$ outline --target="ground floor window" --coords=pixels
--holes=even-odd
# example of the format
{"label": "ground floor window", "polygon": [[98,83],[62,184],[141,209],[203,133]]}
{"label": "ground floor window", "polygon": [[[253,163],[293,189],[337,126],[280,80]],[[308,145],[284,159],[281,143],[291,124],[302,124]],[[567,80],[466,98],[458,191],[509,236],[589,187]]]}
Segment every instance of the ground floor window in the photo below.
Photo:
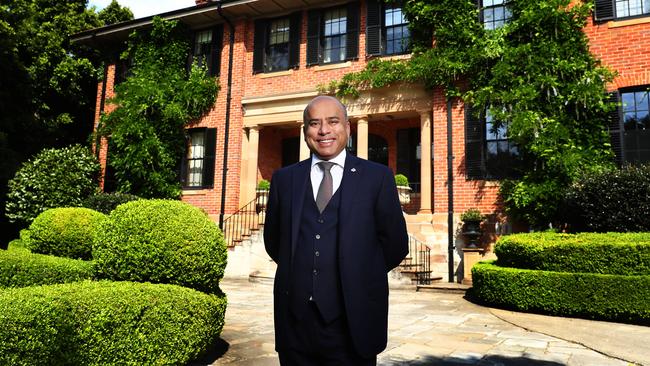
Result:
{"label": "ground floor window", "polygon": [[203,188],[212,187],[214,175],[214,161],[216,145],[216,129],[206,128],[187,129],[186,138],[186,152],[182,163],[181,176],[182,184],[184,188]]}

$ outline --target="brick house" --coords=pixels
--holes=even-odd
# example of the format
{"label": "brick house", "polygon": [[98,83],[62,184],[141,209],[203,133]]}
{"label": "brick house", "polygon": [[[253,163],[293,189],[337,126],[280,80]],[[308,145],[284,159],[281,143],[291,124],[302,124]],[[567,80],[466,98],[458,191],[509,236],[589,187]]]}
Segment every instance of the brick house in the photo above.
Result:
{"label": "brick house", "polygon": [[[205,210],[214,220],[219,222],[256,199],[256,183],[262,179],[270,180],[273,170],[309,157],[309,152],[302,136],[302,111],[309,100],[317,95],[317,86],[364,68],[370,58],[407,58],[409,33],[400,5],[386,5],[376,0],[345,1],[247,0],[197,1],[195,6],[159,15],[164,18],[180,20],[194,31],[192,57],[202,57],[212,75],[220,76],[221,89],[213,109],[204,117],[188,126],[188,147],[184,162],[182,199]],[[395,172],[409,177],[413,190],[411,203],[405,207],[410,233],[431,248],[432,271],[444,277],[457,270],[463,255],[458,214],[474,206],[492,217],[486,226],[493,241],[500,204],[497,196],[500,167],[498,162],[512,152],[506,137],[484,132],[489,121],[471,121],[461,100],[447,104],[442,88],[427,92],[421,85],[402,85],[363,91],[359,98],[347,101],[352,128],[352,136],[349,148],[356,155],[386,164]],[[618,74],[613,84],[607,87],[624,104],[609,128],[620,161],[650,161],[650,105],[645,91],[650,84],[650,2],[646,0],[597,0],[594,15],[585,28],[593,53]],[[96,46],[124,43],[131,30],[151,25],[152,16],[82,32],[74,36],[73,41]],[[110,112],[111,106],[104,101],[113,95],[113,87],[123,74],[124,65],[117,61],[107,65],[104,78],[97,86],[96,124],[101,112]],[[479,1],[481,19],[487,28],[495,28],[508,21],[509,13],[504,0]],[[100,150],[101,163],[104,170],[110,155],[104,142]],[[497,225],[502,231],[508,225]]]}

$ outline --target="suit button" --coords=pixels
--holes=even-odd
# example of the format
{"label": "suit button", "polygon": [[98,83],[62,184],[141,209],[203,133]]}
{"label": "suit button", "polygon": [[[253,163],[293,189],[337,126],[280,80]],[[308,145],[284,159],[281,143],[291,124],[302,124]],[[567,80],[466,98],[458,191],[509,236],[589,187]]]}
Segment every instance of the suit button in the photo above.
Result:
{"label": "suit button", "polygon": [[286,293],[284,294],[288,296],[289,295],[289,291],[287,289],[284,293]]}
{"label": "suit button", "polygon": [[317,222],[322,224],[323,222],[324,224],[324,220],[322,219],[318,219]]}
{"label": "suit button", "polygon": [[318,234],[316,234],[315,238],[318,239],[320,239],[322,237]]}
{"label": "suit button", "polygon": [[315,256],[319,257],[318,256],[320,255],[319,251],[315,251]]}
{"label": "suit button", "polygon": [[316,275],[318,274],[318,270],[317,269],[313,269],[313,274]]}

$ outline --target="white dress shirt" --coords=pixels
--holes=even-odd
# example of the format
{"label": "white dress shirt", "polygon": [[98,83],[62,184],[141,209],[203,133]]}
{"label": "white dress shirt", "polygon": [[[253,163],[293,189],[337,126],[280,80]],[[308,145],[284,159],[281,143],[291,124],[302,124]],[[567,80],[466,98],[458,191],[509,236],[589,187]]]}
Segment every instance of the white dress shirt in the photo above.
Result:
{"label": "white dress shirt", "polygon": [[[330,170],[333,181],[333,189],[332,194],[335,194],[339,187],[340,187],[343,176],[344,168],[346,157],[346,151],[344,148],[337,156],[328,161],[334,163]],[[319,158],[314,154],[312,154],[311,163],[311,170],[310,175],[314,199],[316,202],[316,199],[320,185],[324,175],[322,168],[317,164],[323,160]]]}

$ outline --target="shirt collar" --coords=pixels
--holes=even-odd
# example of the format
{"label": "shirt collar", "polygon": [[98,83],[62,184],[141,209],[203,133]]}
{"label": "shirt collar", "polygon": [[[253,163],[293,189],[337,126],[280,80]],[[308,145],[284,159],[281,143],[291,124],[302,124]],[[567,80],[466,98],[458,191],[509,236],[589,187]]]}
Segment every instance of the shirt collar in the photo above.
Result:
{"label": "shirt collar", "polygon": [[[341,167],[344,168],[346,157],[346,149],[343,149],[337,156],[332,159],[328,160],[328,161],[332,162]],[[311,166],[313,169],[314,165],[315,165],[324,160],[317,157],[316,154],[312,154],[311,162]]]}

